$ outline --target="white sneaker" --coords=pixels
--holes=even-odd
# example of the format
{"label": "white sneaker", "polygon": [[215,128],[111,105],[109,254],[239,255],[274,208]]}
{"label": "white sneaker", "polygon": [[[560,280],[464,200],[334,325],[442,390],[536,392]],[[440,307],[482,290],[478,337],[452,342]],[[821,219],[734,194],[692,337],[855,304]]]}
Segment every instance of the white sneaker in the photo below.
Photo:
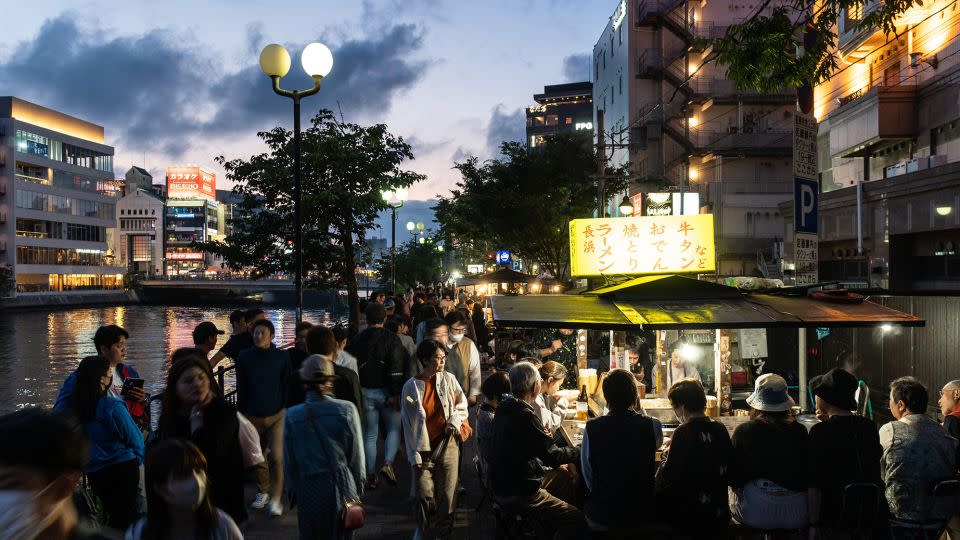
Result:
{"label": "white sneaker", "polygon": [[269,503],[269,514],[273,517],[278,517],[282,516],[283,512],[283,506],[281,501],[277,500],[274,500]]}
{"label": "white sneaker", "polygon": [[270,501],[270,495],[265,493],[257,493],[256,497],[250,505],[251,508],[256,509],[262,509],[267,506]]}

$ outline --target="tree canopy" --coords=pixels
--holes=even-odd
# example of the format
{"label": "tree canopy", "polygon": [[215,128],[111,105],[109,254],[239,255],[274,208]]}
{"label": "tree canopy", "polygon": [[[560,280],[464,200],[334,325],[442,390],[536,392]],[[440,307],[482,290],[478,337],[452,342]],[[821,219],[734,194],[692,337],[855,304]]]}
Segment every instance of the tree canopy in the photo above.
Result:
{"label": "tree canopy", "polygon": [[[438,243],[432,239],[421,244],[416,237],[398,246],[396,256],[396,282],[398,291],[411,287],[418,283],[423,284],[437,282],[441,277],[441,264],[444,254],[437,249]],[[374,261],[374,267],[377,273],[379,282],[388,285],[391,281],[392,260],[388,251],[384,256]]]}
{"label": "tree canopy", "polygon": [[[410,146],[400,137],[392,135],[383,123],[367,127],[338,121],[329,110],[321,110],[312,119],[309,127],[301,134],[302,178],[301,210],[303,222],[304,286],[314,288],[344,287],[347,291],[351,314],[350,321],[351,331],[355,333],[359,323],[359,301],[356,273],[357,266],[369,264],[371,255],[365,244],[366,233],[375,226],[374,219],[387,208],[380,191],[407,187],[425,177],[401,168],[404,162],[414,159]],[[293,133],[280,127],[257,134],[267,147],[267,151],[244,159],[215,158],[226,170],[226,177],[235,184],[233,192],[242,196],[242,202],[236,207],[232,233],[223,240],[197,244],[201,249],[222,256],[233,269],[250,269],[254,278],[281,273],[293,275],[295,263],[293,244],[295,235],[293,189]]]}
{"label": "tree canopy", "polygon": [[[847,18],[846,25],[854,24],[857,31],[883,31],[888,37],[904,31],[906,26],[898,23],[901,16],[914,6],[923,5],[921,0],[885,0],[881,2],[858,0],[789,0],[783,3],[764,0],[746,20],[730,27],[725,35],[713,41],[713,52],[708,58],[727,68],[727,75],[740,90],[755,89],[764,92],[773,92],[787,88],[799,88],[805,85],[816,85],[825,81],[838,69],[838,57],[836,53],[838,23],[845,12],[863,13],[859,20]],[[802,54],[796,54],[803,44]]]}
{"label": "tree canopy", "polygon": [[[591,217],[596,207],[596,158],[589,139],[577,135],[557,134],[535,148],[529,149],[520,143],[504,142],[500,148],[502,157],[481,163],[477,156],[455,164],[462,177],[448,197],[440,197],[434,209],[444,237],[449,238],[455,250],[472,252],[476,259],[481,259],[487,250],[508,249],[527,260],[537,262],[554,276],[561,278],[567,275],[569,264],[568,224],[571,219]],[[619,171],[611,171],[606,185],[607,194],[622,191],[627,183],[626,175]]]}

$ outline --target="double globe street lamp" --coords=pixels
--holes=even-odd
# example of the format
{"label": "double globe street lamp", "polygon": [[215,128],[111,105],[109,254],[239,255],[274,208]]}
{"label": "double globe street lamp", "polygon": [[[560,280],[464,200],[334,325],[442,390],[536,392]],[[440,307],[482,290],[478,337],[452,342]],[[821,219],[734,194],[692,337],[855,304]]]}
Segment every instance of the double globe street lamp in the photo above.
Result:
{"label": "double globe street lamp", "polygon": [[300,99],[315,94],[319,91],[322,79],[329,74],[333,65],[333,57],[329,48],[321,43],[310,43],[304,49],[301,55],[301,63],[305,72],[313,78],[313,85],[310,89],[293,91],[280,88],[280,79],[290,71],[291,59],[289,52],[280,44],[268,44],[260,53],[259,62],[261,69],[272,81],[272,86],[275,93],[292,99],[294,111],[294,188],[293,200],[294,204],[295,238],[294,244],[295,256],[295,274],[296,316],[297,325],[302,321],[303,296],[302,292],[303,272],[303,252],[302,245],[303,227],[301,211],[301,156]]}
{"label": "double globe street lamp", "polygon": [[[391,209],[391,291],[396,292],[396,210],[403,206],[404,202],[408,200],[409,194],[407,188],[398,188],[394,190],[381,191],[384,200]],[[410,230],[409,222],[406,227]]]}

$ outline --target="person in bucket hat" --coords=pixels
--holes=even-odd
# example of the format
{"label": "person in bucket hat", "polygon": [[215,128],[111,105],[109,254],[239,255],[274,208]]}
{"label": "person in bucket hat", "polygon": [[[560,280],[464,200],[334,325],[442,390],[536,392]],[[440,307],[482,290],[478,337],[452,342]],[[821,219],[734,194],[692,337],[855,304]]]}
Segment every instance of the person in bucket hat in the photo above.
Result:
{"label": "person in bucket hat", "polygon": [[780,375],[764,374],[755,380],[755,390],[746,400],[751,409],[751,420],[737,427],[732,438],[732,449],[730,461],[731,514],[739,522],[753,528],[764,529],[793,529],[805,527],[808,522],[806,469],[801,465],[807,462],[807,432],[805,427],[795,420],[790,409],[794,403],[787,391],[787,383]]}
{"label": "person in bucket hat", "polygon": [[[814,396],[817,418],[822,421],[811,428],[808,439],[810,456],[808,473],[809,487],[809,525],[811,529],[818,529],[829,537],[834,533],[843,533],[842,509],[843,505],[843,490],[847,485],[855,483],[871,483],[881,487],[880,470],[876,465],[881,461],[882,450],[878,433],[873,421],[852,413],[856,408],[855,392],[858,386],[858,380],[854,375],[840,368],[834,368],[825,374],[812,378],[809,385]],[[880,523],[878,506],[872,519],[863,519],[863,523]],[[857,531],[870,537],[869,531]]]}
{"label": "person in bucket hat", "polygon": [[762,375],[756,379],[754,392],[746,399],[746,403],[751,406],[754,410],[766,412],[781,412],[788,411],[796,404],[787,392],[787,384],[783,377],[771,373]]}

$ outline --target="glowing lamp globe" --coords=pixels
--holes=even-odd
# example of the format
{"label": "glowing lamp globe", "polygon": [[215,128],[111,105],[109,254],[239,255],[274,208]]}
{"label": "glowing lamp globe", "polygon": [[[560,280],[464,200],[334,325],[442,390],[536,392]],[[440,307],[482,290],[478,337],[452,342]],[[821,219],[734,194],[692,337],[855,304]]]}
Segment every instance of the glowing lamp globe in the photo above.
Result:
{"label": "glowing lamp globe", "polygon": [[313,42],[307,45],[302,52],[301,61],[304,71],[309,75],[313,77],[324,77],[328,75],[333,66],[333,58],[332,53],[328,47],[320,43]]}
{"label": "glowing lamp globe", "polygon": [[289,53],[282,45],[276,44],[270,44],[263,48],[260,54],[259,63],[262,70],[265,74],[271,77],[283,77],[288,73],[291,66],[291,59]]}

